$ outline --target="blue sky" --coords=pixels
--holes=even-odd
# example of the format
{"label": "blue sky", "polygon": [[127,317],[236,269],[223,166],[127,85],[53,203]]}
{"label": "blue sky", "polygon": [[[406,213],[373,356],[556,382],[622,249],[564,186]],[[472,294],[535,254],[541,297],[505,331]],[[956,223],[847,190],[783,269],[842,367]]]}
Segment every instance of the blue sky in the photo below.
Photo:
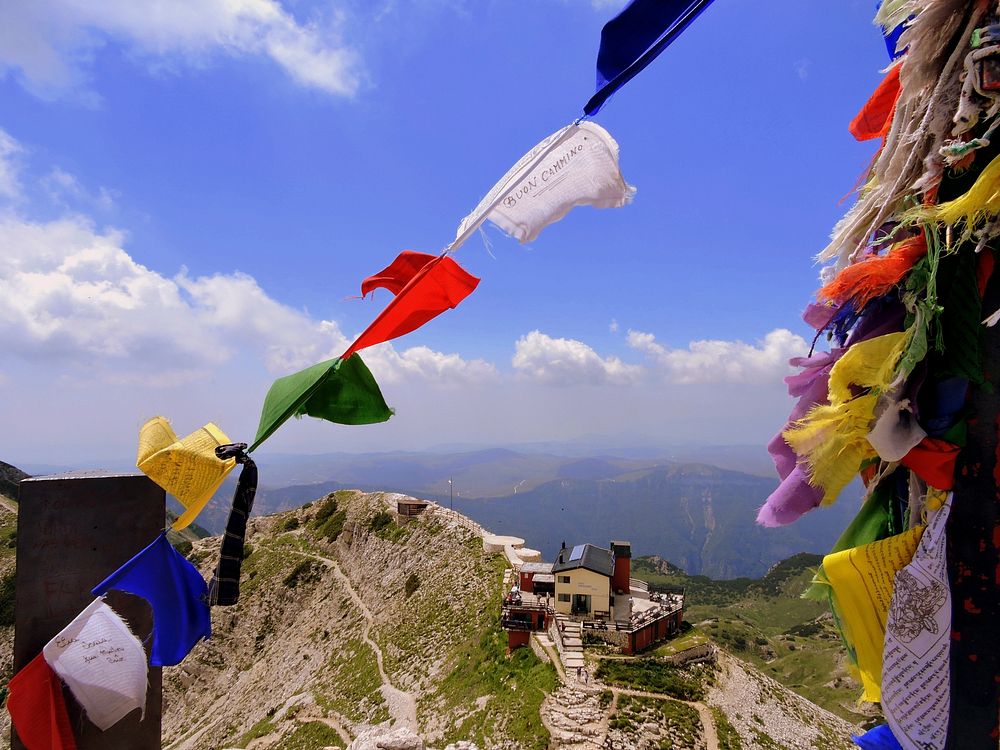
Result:
{"label": "blue sky", "polygon": [[[235,439],[251,439],[264,393],[272,378],[336,353],[375,316],[388,297],[354,300],[361,279],[386,265],[403,248],[436,253],[449,242],[460,219],[524,151],[577,116],[592,91],[599,29],[621,4],[580,0],[361,0],[321,3],[304,0],[117,0],[105,3],[43,0],[0,5],[0,251],[8,261],[0,272],[0,459],[58,463],[133,455],[138,426],[149,416],[165,414],[181,434],[213,419]],[[456,259],[484,282],[460,307],[400,341],[365,356],[398,415],[386,425],[352,429],[308,421],[290,423],[260,451],[390,450],[459,442],[493,443],[572,439],[582,435],[626,436],[656,444],[764,442],[785,419],[784,360],[807,349],[798,315],[816,285],[813,260],[873,151],[851,139],[845,126],[879,80],[887,59],[867,1],[718,0],[659,60],[616,96],[596,119],[619,141],[623,174],[638,190],[633,204],[617,210],[578,209],[526,247],[489,227],[492,255],[478,236],[463,246]]]}

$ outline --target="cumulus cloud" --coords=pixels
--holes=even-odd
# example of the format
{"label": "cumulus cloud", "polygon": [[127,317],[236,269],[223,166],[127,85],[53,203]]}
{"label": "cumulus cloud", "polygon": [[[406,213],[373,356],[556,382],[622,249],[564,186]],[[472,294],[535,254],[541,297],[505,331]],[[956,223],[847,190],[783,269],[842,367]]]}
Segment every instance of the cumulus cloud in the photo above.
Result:
{"label": "cumulus cloud", "polygon": [[516,371],[539,382],[555,385],[606,384],[629,384],[639,379],[643,373],[642,366],[626,364],[616,357],[602,357],[590,346],[578,340],[562,338],[553,338],[536,330],[520,338],[516,343],[512,364]]}
{"label": "cumulus cloud", "polygon": [[362,352],[366,363],[380,382],[390,383],[417,378],[444,385],[482,384],[497,381],[501,376],[493,364],[481,359],[466,360],[456,353],[442,353],[423,346],[412,347],[399,352],[390,344],[380,344]]}
{"label": "cumulus cloud", "polygon": [[766,383],[773,382],[789,371],[788,358],[803,355],[808,349],[808,345],[803,338],[785,329],[775,329],[754,346],[741,341],[709,340],[692,341],[686,349],[671,349],[659,344],[652,333],[629,330],[627,340],[628,346],[647,355],[670,382],[682,384],[691,384],[725,382],[740,383]]}
{"label": "cumulus cloud", "polygon": [[162,380],[189,378],[202,369],[213,368],[233,358],[236,344],[255,346],[275,371],[283,364],[297,365],[341,335],[331,323],[319,322],[269,299],[252,279],[240,274],[192,279],[182,273],[171,279],[136,262],[124,249],[124,234],[116,230],[98,231],[86,218],[71,217],[40,224],[9,217],[0,221],[0,246],[5,247],[5,263],[0,269],[0,334],[8,352],[32,359],[70,360],[83,365],[104,365],[120,375],[134,370]]}
{"label": "cumulus cloud", "polygon": [[178,60],[200,65],[213,54],[268,56],[299,84],[336,95],[354,95],[359,83],[357,54],[338,39],[336,28],[343,18],[335,16],[324,22],[301,23],[276,0],[35,0],[28,2],[4,3],[0,8],[0,69],[14,70],[30,90],[39,95],[50,98],[80,93],[97,50],[109,39],[122,43],[132,53],[163,66]]}
{"label": "cumulus cloud", "polygon": [[21,186],[19,176],[19,157],[23,150],[22,146],[4,130],[0,128],[0,197],[13,200],[19,198],[21,193]]}
{"label": "cumulus cloud", "polygon": [[[270,297],[251,276],[240,272],[193,277],[184,270],[170,278],[135,261],[124,248],[126,236],[116,229],[98,230],[87,218],[72,216],[46,223],[36,223],[11,216],[0,219],[0,247],[5,247],[5,262],[0,268],[0,337],[7,353],[38,362],[70,363],[112,382],[144,382],[150,385],[170,385],[213,376],[218,368],[245,353],[260,360],[276,376],[297,370],[340,354],[351,343],[335,321],[317,320]],[[498,377],[495,366],[482,360],[468,360],[421,346],[399,351],[387,344],[366,351],[364,356],[377,376],[389,382],[419,378],[441,383],[481,382]]]}

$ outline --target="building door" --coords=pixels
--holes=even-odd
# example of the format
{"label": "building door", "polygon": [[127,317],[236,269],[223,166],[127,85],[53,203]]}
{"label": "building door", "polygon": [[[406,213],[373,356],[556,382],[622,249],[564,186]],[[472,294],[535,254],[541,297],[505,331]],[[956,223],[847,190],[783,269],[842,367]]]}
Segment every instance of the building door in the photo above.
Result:
{"label": "building door", "polygon": [[591,595],[576,594],[573,596],[572,609],[572,614],[589,615],[591,612]]}

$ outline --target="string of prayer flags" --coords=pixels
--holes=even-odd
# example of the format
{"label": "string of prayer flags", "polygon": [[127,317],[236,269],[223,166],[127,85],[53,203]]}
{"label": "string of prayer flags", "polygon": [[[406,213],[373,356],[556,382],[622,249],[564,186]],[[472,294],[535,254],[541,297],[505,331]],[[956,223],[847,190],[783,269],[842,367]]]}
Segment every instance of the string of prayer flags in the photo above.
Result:
{"label": "string of prayer flags", "polygon": [[175,531],[186,527],[197,517],[235,465],[235,461],[220,461],[214,453],[216,446],[232,442],[214,423],[209,423],[180,440],[164,417],[153,417],[140,428],[136,466],[163,489],[176,497],[186,510],[172,523]]}
{"label": "string of prayer flags", "polygon": [[[882,712],[903,750],[943,750],[946,744],[950,710],[950,671],[951,597],[947,571],[945,532],[951,504],[946,502],[932,514],[911,562],[897,573],[885,632],[881,696]],[[934,497],[928,496],[928,507],[936,503]]]}
{"label": "string of prayer flags", "polygon": [[544,228],[564,217],[576,206],[589,205],[599,208],[618,208],[630,202],[636,190],[625,182],[619,166],[619,146],[609,132],[596,123],[584,121],[565,127],[543,140],[520,159],[489,192],[474,210],[462,220],[452,243],[445,252],[454,253],[487,219],[523,244],[534,240]]}
{"label": "string of prayer flags", "polygon": [[366,279],[362,286],[363,292],[381,286],[391,291],[399,287],[394,297],[369,326],[341,356],[348,361],[357,351],[410,333],[445,311],[456,307],[477,287],[480,280],[463,269],[451,258],[404,251],[390,266],[379,273]]}
{"label": "string of prayer flags", "polygon": [[123,620],[101,599],[96,599],[43,648],[44,659],[67,685],[91,722],[100,729],[106,730],[137,708],[144,710],[147,684],[147,657],[142,645]]}
{"label": "string of prayer flags", "polygon": [[307,415],[340,424],[356,425],[386,422],[392,415],[373,376],[359,356],[355,355],[349,359],[339,358],[319,363],[299,372],[280,378],[273,383],[266,395],[255,440],[248,453],[254,450],[287,420],[293,416]]}
{"label": "string of prayer flags", "polygon": [[583,109],[587,116],[592,116],[598,112],[610,96],[644,69],[660,54],[711,4],[711,0],[632,0],[623,10],[603,27],[597,62],[597,91]]}
{"label": "string of prayer flags", "polygon": [[46,661],[43,654],[39,654],[23,668],[9,681],[9,695],[7,701],[7,709],[18,737],[27,750],[76,750],[76,744],[68,716],[60,680]]}
{"label": "string of prayer flags", "polygon": [[256,464],[245,452],[245,443],[222,447],[218,450],[234,457],[242,466],[220,550],[220,558],[209,588],[209,603],[213,605],[228,606],[238,603],[241,566],[244,555],[244,545],[247,522],[252,509],[258,482],[258,475]]}
{"label": "string of prayer flags", "polygon": [[887,617],[892,598],[894,575],[912,560],[923,529],[921,525],[902,533],[879,541],[824,556],[822,567],[832,588],[834,607],[849,648],[857,654],[857,664],[864,692],[863,701],[880,702],[883,648]]}
{"label": "string of prayer flags", "polygon": [[152,647],[149,661],[152,666],[171,666],[180,663],[198,641],[211,636],[211,626],[206,583],[195,567],[170,544],[164,531],[154,541],[93,589],[92,593],[99,597],[114,589],[142,597],[150,603],[153,616]]}

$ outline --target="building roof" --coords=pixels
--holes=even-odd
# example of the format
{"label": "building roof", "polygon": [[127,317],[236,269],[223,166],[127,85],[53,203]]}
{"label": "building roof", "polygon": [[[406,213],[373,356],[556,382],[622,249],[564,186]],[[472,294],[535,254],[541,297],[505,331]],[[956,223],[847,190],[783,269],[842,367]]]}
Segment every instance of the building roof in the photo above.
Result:
{"label": "building roof", "polygon": [[610,577],[612,576],[614,567],[613,558],[610,550],[597,547],[590,544],[584,544],[569,548],[563,547],[557,556],[556,560],[552,567],[552,572],[556,573],[579,568],[583,568]]}
{"label": "building roof", "polygon": [[547,574],[552,572],[553,564],[544,562],[526,562],[520,567],[520,572],[523,573]]}
{"label": "building roof", "polygon": [[534,584],[549,583],[555,583],[555,575],[548,573],[537,573],[533,576],[532,580]]}

